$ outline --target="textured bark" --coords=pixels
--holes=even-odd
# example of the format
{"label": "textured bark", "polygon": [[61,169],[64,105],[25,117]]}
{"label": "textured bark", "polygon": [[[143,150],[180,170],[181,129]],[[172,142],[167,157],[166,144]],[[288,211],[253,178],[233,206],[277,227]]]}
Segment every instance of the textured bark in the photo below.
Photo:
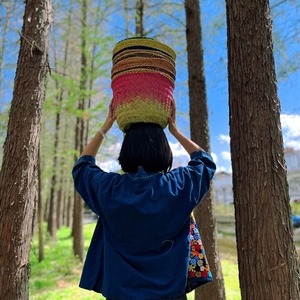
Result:
{"label": "textured bark", "polygon": [[[207,151],[210,151],[210,140],[208,120],[208,115],[204,66],[202,43],[201,18],[199,0],[185,0],[186,22],[186,31],[188,59],[189,87],[190,111],[190,121],[191,139],[200,145]],[[214,278],[213,282],[205,285],[197,289],[195,295],[195,299],[212,299],[216,300],[221,299],[225,299],[225,292],[221,266],[217,243],[217,233],[216,222],[214,212],[214,204],[213,191],[211,187],[209,192],[198,207],[194,211],[195,217],[197,221],[210,267]]]}
{"label": "textured bark", "polygon": [[29,299],[28,287],[29,273],[29,254],[35,203],[37,196],[37,183],[36,176],[42,108],[45,96],[45,79],[48,67],[49,37],[50,26],[52,19],[52,0],[26,0],[20,48],[17,66],[13,96],[8,125],[7,136],[4,146],[3,162],[0,177],[0,238],[1,242],[0,255],[0,298],[5,300],[18,299]]}
{"label": "textured bark", "polygon": [[272,22],[270,16],[269,1],[265,0],[257,1],[227,0],[229,96],[231,149],[233,176],[233,183],[240,284],[243,300],[279,299],[300,299],[299,288],[299,262],[293,239],[293,231],[291,227],[289,198],[280,119],[280,104],[277,94],[276,80],[272,41]]}

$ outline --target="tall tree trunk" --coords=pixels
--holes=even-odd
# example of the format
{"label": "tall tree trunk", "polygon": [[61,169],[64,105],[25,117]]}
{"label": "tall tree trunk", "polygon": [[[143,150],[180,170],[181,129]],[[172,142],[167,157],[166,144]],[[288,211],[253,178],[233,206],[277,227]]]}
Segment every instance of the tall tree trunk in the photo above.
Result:
{"label": "tall tree trunk", "polygon": [[[190,121],[191,139],[203,147],[205,150],[210,152],[210,139],[208,121],[208,114],[206,94],[206,88],[204,72],[204,67],[202,43],[201,18],[199,0],[185,0],[186,22],[186,32],[188,60],[189,96],[190,100]],[[196,290],[195,295],[195,299],[212,299],[216,300],[221,299],[225,299],[225,292],[221,266],[217,243],[217,233],[216,222],[214,212],[214,202],[212,186],[210,190],[199,206],[195,209],[194,214],[198,224],[200,232],[206,252],[208,260],[214,279],[212,283],[207,284]]]}
{"label": "tall tree trunk", "polygon": [[45,80],[48,67],[49,37],[50,25],[52,21],[52,0],[26,0],[20,49],[16,72],[15,83],[6,140],[4,147],[4,157],[0,177],[0,238],[1,242],[0,257],[0,299],[20,299],[25,300],[29,298],[28,286],[29,276],[29,256],[33,217],[37,190],[36,172],[37,166],[42,107],[45,96]]}
{"label": "tall tree trunk", "polygon": [[47,230],[50,234],[52,240],[56,242],[57,240],[57,195],[55,192],[57,177],[57,168],[58,164],[57,160],[58,136],[60,120],[60,113],[59,111],[56,115],[56,121],[54,137],[54,141],[53,166],[52,172],[51,185],[49,203],[49,212],[47,226]]}
{"label": "tall tree trunk", "polygon": [[135,16],[136,32],[136,36],[143,36],[144,34],[143,18],[144,14],[144,5],[143,1],[145,0],[136,0],[136,11]]}
{"label": "tall tree trunk", "polygon": [[41,160],[40,151],[40,147],[39,145],[38,156],[38,209],[37,207],[38,215],[38,230],[39,250],[39,262],[43,260],[44,260],[44,248],[43,229],[43,207],[41,191]]}
{"label": "tall tree trunk", "polygon": [[[54,241],[57,239],[56,234],[57,228],[60,228],[60,223],[61,203],[59,203],[60,198],[59,191],[62,187],[57,188],[58,177],[58,171],[57,173],[58,166],[62,167],[62,164],[58,162],[58,152],[59,138],[61,119],[61,112],[63,96],[64,90],[62,84],[58,78],[54,78],[55,86],[57,91],[56,104],[57,109],[56,112],[56,120],[54,138],[54,143],[53,164],[51,184],[49,204],[49,213],[48,220],[47,229],[51,236]],[[64,56],[62,68],[61,73],[64,74],[66,73],[68,58],[70,31],[71,26],[72,6],[72,0],[69,4],[69,9],[68,14],[66,36],[66,41],[64,49]],[[58,59],[57,61],[56,51],[54,51],[54,59],[55,69],[58,70]],[[56,38],[54,35],[53,40],[54,47],[57,51],[56,42]]]}
{"label": "tall tree trunk", "polygon": [[129,36],[129,19],[128,0],[123,0],[124,9],[125,15],[125,37],[128,38]]}
{"label": "tall tree trunk", "polygon": [[[81,62],[80,83],[80,87],[81,99],[79,100],[78,109],[79,111],[83,112],[85,108],[85,101],[87,86],[87,49],[86,44],[87,34],[87,12],[88,4],[87,0],[82,0],[82,18],[81,23],[82,27],[81,38]],[[73,243],[73,247],[74,255],[76,255],[82,260],[84,259],[83,218],[83,201],[77,192],[75,190],[74,195],[74,220],[72,229]],[[80,154],[83,150],[83,145],[86,141],[85,132],[85,123],[82,115],[81,117],[77,117],[76,128],[76,148]]]}
{"label": "tall tree trunk", "polygon": [[274,299],[300,299],[299,286],[299,262],[293,239],[293,233],[290,217],[291,212],[289,200],[285,161],[280,119],[280,104],[277,94],[276,80],[272,41],[272,21],[270,15],[269,0],[254,1],[227,0],[228,71],[229,89],[231,151],[233,175],[233,184],[240,283],[242,299],[247,300]]}

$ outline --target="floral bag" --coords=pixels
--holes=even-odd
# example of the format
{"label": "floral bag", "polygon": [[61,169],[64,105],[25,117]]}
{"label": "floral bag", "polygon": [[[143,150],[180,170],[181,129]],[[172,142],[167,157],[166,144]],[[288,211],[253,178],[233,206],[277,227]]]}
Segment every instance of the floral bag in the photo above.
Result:
{"label": "floral bag", "polygon": [[188,268],[188,279],[186,289],[186,294],[192,291],[198,287],[213,280],[212,276],[205,252],[199,232],[198,227],[193,214],[191,214],[190,219],[190,256]]}

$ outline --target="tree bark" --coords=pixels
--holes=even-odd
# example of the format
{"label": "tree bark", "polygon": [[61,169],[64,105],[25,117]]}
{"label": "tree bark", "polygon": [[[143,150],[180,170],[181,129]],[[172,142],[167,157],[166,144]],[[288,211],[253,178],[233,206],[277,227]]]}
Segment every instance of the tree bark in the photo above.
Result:
{"label": "tree bark", "polygon": [[136,0],[136,5],[135,22],[136,32],[136,36],[143,36],[144,34],[143,18],[144,14],[144,0]]}
{"label": "tree bark", "polygon": [[[210,152],[210,140],[208,120],[208,115],[204,66],[202,43],[201,16],[199,0],[185,0],[186,22],[186,30],[188,61],[188,77],[190,108],[190,121],[191,139],[203,147],[206,151]],[[206,299],[225,299],[225,292],[221,266],[217,243],[217,234],[216,221],[214,213],[214,209],[213,186],[210,190],[199,206],[195,209],[194,214],[197,221],[210,267],[213,275],[213,282],[206,284],[195,291],[195,300]]]}
{"label": "tree bark", "polygon": [[45,97],[45,80],[48,68],[49,36],[50,25],[52,21],[52,0],[26,0],[20,48],[18,60],[12,101],[6,139],[4,146],[4,154],[2,167],[0,175],[0,238],[1,242],[0,257],[0,298],[5,300],[16,299],[29,299],[28,289],[29,271],[29,256],[34,210],[37,191],[37,183],[36,176],[42,108]]}
{"label": "tree bark", "polygon": [[294,243],[290,217],[291,213],[288,191],[282,134],[280,120],[280,104],[277,94],[275,67],[273,54],[272,33],[272,21],[270,15],[269,0],[254,1],[227,0],[228,71],[229,91],[230,121],[231,151],[233,175],[233,184],[240,283],[242,299],[247,300],[274,299],[300,299],[299,288],[299,264],[298,257]]}

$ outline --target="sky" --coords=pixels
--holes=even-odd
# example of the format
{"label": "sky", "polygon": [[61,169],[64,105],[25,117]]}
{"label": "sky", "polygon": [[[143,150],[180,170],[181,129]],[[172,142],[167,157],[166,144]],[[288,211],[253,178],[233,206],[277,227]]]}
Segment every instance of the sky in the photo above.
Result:
{"label": "sky", "polygon": [[[205,0],[201,2],[202,28],[206,83],[209,118],[210,139],[212,155],[217,165],[217,171],[231,172],[229,126],[227,67],[227,49],[224,1],[219,0],[213,1]],[[295,1],[272,0],[270,4],[273,8],[272,13],[274,20],[274,48],[278,85],[278,93],[281,105],[281,122],[284,141],[284,146],[300,150],[300,54],[300,14],[294,5]],[[175,85],[174,97],[177,104],[177,117],[179,129],[189,137],[188,102],[188,92],[186,84],[181,83],[187,81],[187,73],[186,66],[178,63],[176,68],[177,74]],[[166,128],[166,133],[169,139],[174,158],[174,167],[188,162],[189,157],[179,144],[170,135]],[[102,167],[110,170],[119,169],[117,161],[113,159],[102,163]],[[120,144],[116,144],[113,149],[114,157],[117,157],[117,153],[120,148]],[[7,74],[6,79],[12,81],[15,74]],[[178,62],[186,59],[178,54]]]}
{"label": "sky", "polygon": [[[275,60],[278,84],[278,92],[281,108],[281,123],[284,142],[284,147],[289,147],[300,151],[300,60],[299,54],[300,50],[300,14],[293,5],[284,4],[286,7],[280,7],[275,5],[283,1],[271,1],[272,11],[272,15],[274,19],[273,26]],[[204,1],[202,6],[203,36],[203,43],[205,63],[205,71],[207,90],[207,96],[209,115],[210,139],[212,155],[217,165],[217,171],[232,172],[231,163],[229,128],[228,93],[227,72],[226,33],[225,26],[222,26],[217,35],[206,35],[207,23],[210,27],[211,11],[219,10],[225,19],[225,8],[222,6],[213,7],[213,2]],[[181,148],[176,144],[172,144],[175,154],[180,156],[181,162],[185,156],[187,162],[189,157],[184,155]],[[287,40],[282,41],[283,38]]]}

